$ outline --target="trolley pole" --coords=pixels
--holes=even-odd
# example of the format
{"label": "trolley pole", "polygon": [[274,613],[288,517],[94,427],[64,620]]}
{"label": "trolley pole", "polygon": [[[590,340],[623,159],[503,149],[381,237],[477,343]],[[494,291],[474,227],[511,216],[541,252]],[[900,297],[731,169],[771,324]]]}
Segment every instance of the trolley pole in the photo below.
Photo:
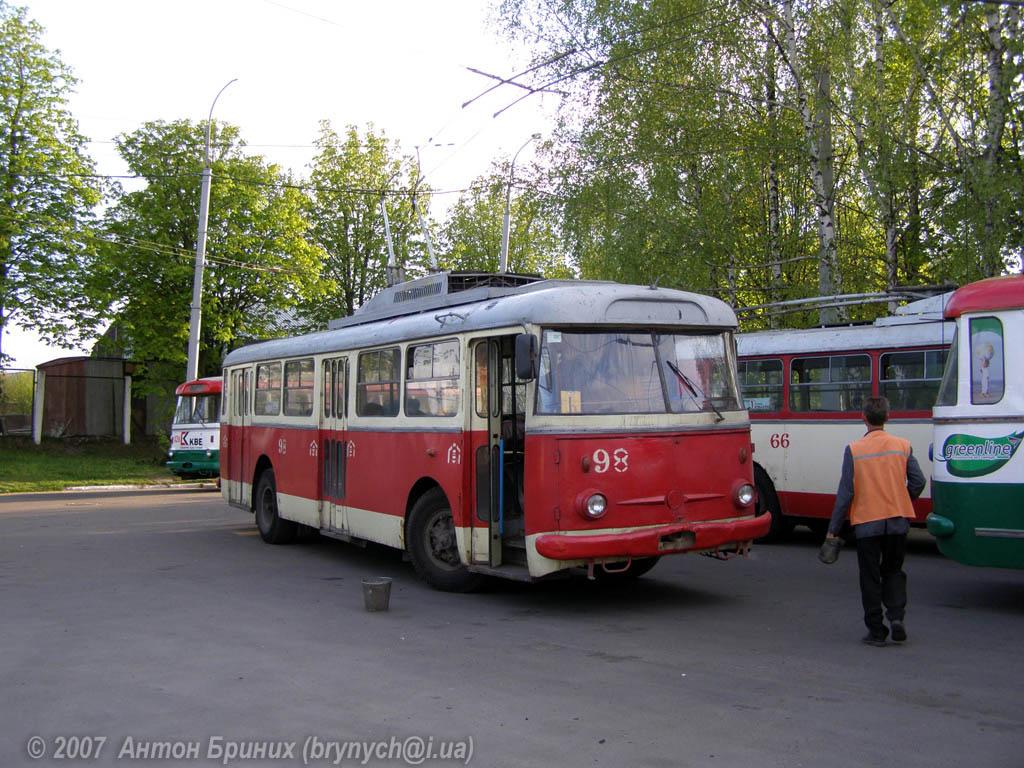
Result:
{"label": "trolley pole", "polygon": [[503,219],[502,240],[499,264],[499,273],[504,274],[507,270],[507,263],[509,239],[510,215],[510,203],[511,191],[514,181],[514,169],[516,160],[523,149],[533,141],[541,138],[541,133],[534,133],[517,151],[513,157],[510,165],[509,180],[506,190],[506,198]]}
{"label": "trolley pole", "polygon": [[195,262],[193,292],[192,296],[186,382],[198,378],[198,348],[200,335],[201,317],[202,284],[205,261],[208,213],[211,180],[210,151],[213,109],[219,97],[228,86],[238,79],[234,78],[222,87],[211,104],[207,125],[201,188],[200,206],[198,222],[197,246]]}

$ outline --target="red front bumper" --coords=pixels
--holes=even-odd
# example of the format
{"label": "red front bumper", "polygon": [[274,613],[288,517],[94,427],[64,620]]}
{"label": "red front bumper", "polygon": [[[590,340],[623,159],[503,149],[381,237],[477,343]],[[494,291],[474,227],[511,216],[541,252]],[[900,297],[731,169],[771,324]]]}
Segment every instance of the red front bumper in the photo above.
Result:
{"label": "red front bumper", "polygon": [[727,544],[744,542],[766,535],[770,526],[770,515],[726,522],[711,521],[668,525],[621,533],[585,535],[570,535],[562,533],[543,534],[535,540],[538,554],[554,560],[580,560],[616,557],[649,557],[695,550],[711,549]]}

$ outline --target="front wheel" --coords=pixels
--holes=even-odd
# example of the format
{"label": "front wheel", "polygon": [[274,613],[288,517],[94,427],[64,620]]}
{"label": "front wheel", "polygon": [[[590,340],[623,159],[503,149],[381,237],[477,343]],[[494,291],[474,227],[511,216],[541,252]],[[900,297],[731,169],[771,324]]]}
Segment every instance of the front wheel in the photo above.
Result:
{"label": "front wheel", "polygon": [[254,509],[257,527],[262,538],[265,542],[272,544],[283,544],[290,543],[295,538],[298,528],[294,522],[282,519],[278,512],[275,476],[272,469],[266,469],[261,474],[256,486],[254,502]]}
{"label": "front wheel", "polygon": [[466,592],[477,588],[483,581],[482,576],[469,572],[461,560],[457,545],[454,523],[449,502],[441,489],[435,488],[419,498],[410,512],[408,526],[407,549],[416,572],[426,583],[440,590],[456,592]]}

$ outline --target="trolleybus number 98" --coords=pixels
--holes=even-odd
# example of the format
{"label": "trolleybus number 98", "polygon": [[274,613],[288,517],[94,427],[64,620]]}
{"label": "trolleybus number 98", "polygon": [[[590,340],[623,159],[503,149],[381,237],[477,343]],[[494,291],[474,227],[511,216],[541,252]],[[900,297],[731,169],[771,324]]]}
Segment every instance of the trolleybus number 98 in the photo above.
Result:
{"label": "trolleybus number 98", "polygon": [[600,473],[606,472],[611,468],[620,473],[626,472],[628,468],[629,453],[626,449],[618,448],[610,456],[607,450],[603,449],[599,449],[595,450],[592,457],[594,465],[595,472]]}

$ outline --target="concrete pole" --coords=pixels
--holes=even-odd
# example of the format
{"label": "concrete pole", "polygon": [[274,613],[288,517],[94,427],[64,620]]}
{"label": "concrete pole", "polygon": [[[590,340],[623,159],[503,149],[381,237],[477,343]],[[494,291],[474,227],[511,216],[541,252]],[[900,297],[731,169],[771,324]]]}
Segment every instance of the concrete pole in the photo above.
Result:
{"label": "concrete pole", "polygon": [[236,77],[223,86],[211,104],[207,126],[201,189],[200,208],[198,222],[197,249],[195,262],[193,290],[190,319],[190,327],[186,381],[191,381],[198,378],[198,350],[201,322],[202,281],[204,271],[209,199],[211,182],[210,151],[213,110],[218,98],[228,86],[237,80]]}
{"label": "concrete pole", "polygon": [[38,445],[41,443],[43,420],[45,379],[45,372],[36,370],[36,382],[34,392],[32,427],[34,444]]}
{"label": "concrete pole", "polygon": [[126,446],[131,443],[131,383],[132,379],[130,375],[125,375],[124,380],[123,415],[122,427],[123,435],[123,442]]}

